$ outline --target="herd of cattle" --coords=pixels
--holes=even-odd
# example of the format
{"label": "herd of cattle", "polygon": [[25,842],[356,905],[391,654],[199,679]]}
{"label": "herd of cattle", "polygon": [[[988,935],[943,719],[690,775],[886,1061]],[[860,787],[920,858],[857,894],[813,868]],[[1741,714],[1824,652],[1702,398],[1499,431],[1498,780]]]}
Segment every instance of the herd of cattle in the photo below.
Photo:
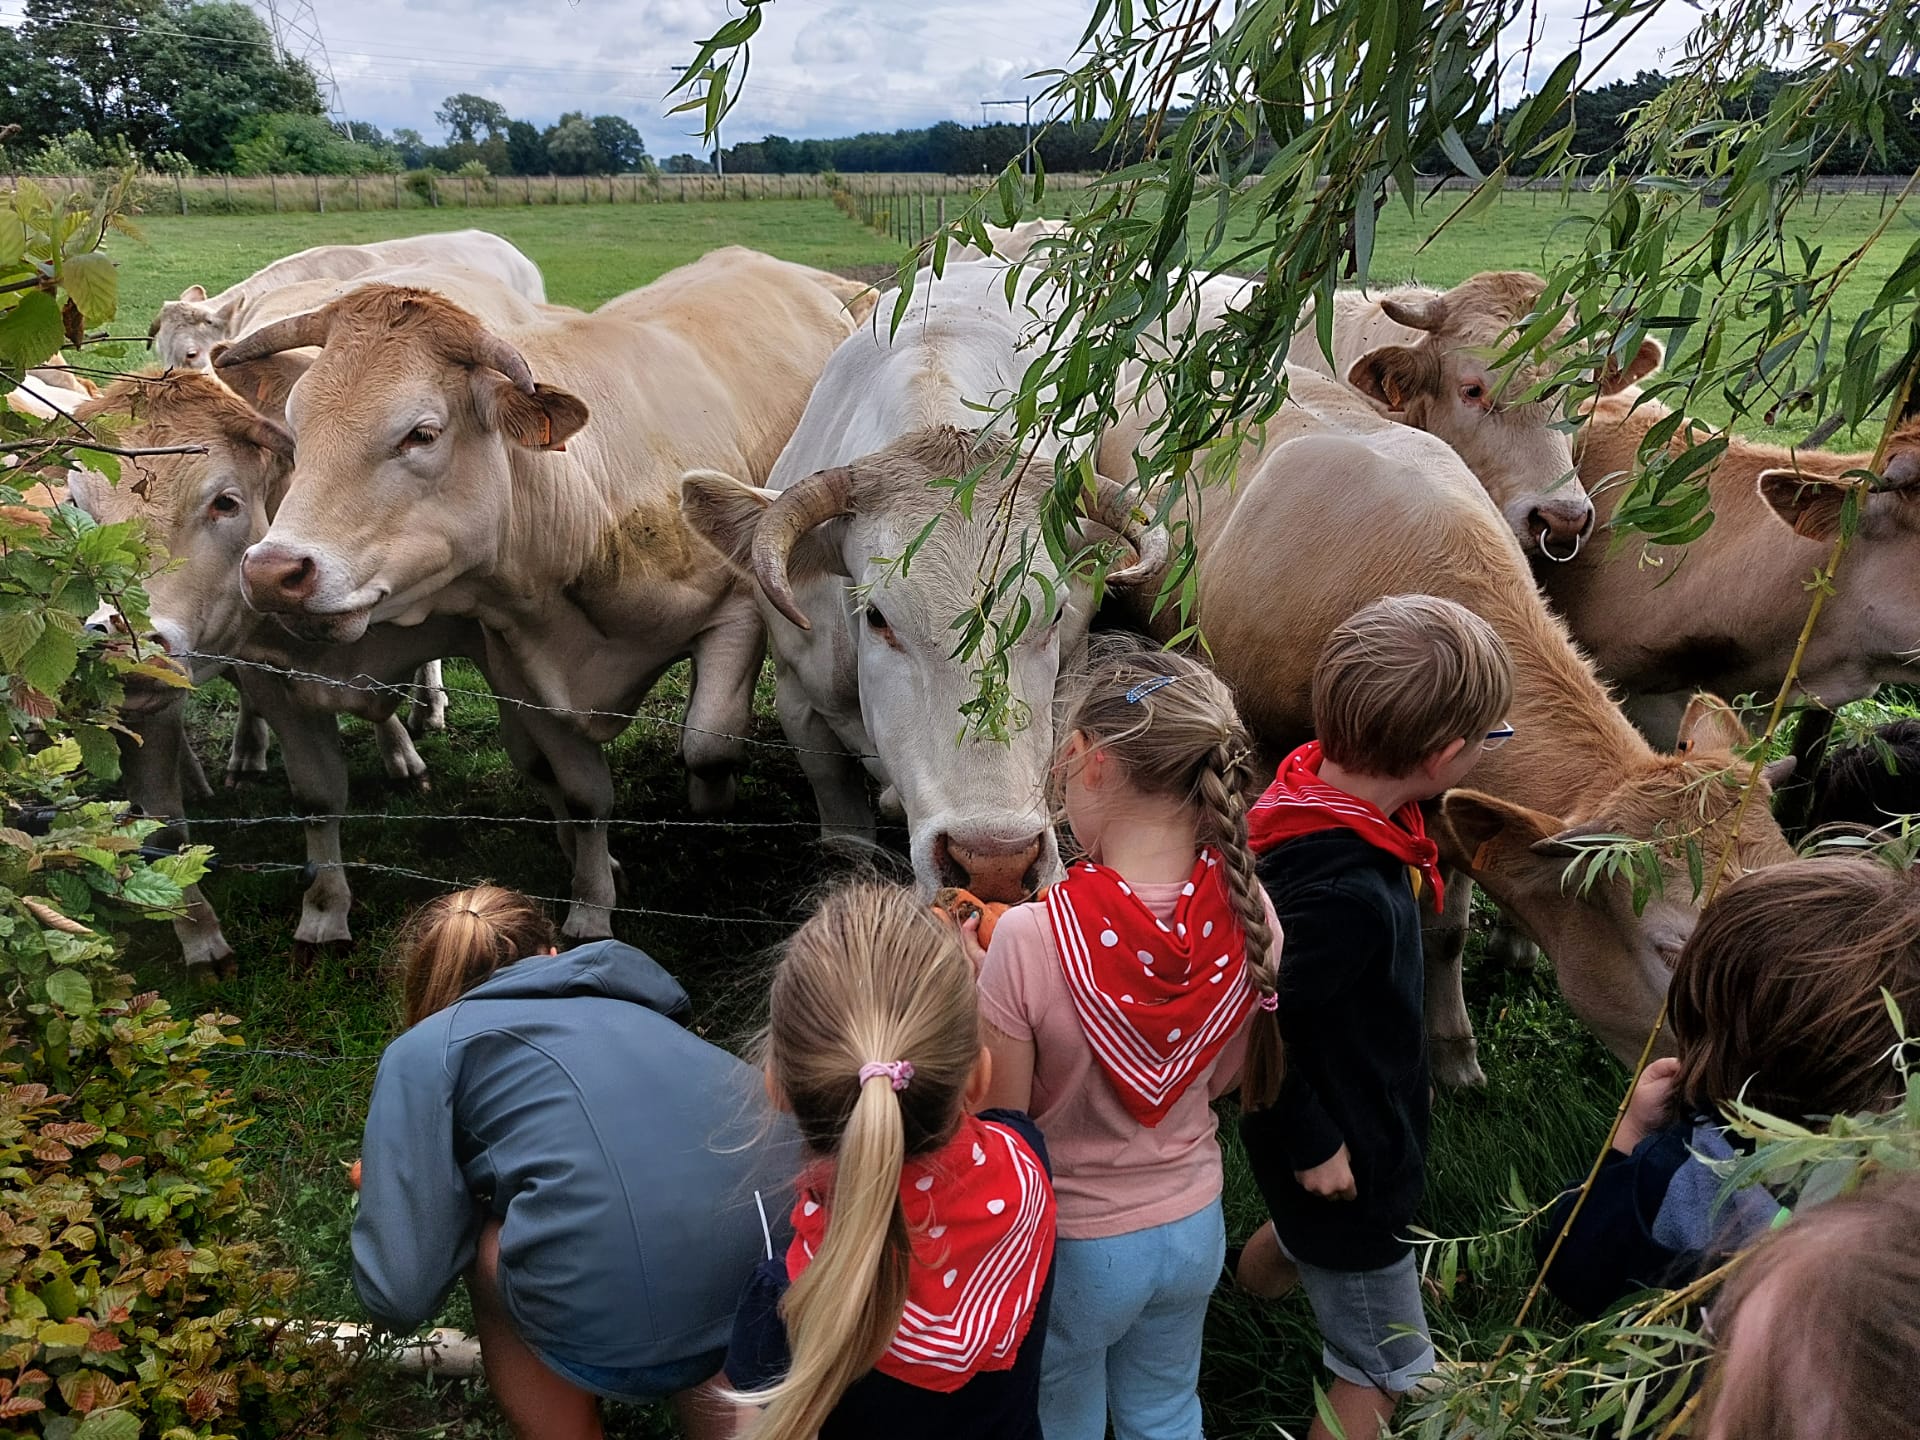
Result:
{"label": "herd of cattle", "polygon": [[[872,836],[876,809],[905,816],[918,879],[1011,900],[1048,881],[1060,865],[1046,800],[1053,695],[1095,622],[1166,633],[1152,606],[1169,543],[1132,483],[1161,402],[1131,381],[1078,537],[1131,550],[1109,575],[1100,615],[1037,545],[1025,593],[1036,617],[1010,653],[1011,696],[1029,722],[1001,740],[960,736],[959,709],[977,682],[951,631],[1012,525],[1030,526],[1055,457],[1043,449],[986,471],[966,514],[936,485],[1008,452],[981,416],[1020,384],[1049,301],[1043,284],[1009,305],[1005,272],[1047,234],[1043,223],[1000,234],[996,249],[926,275],[897,331],[868,286],[742,248],[719,249],[589,313],[545,303],[538,270],[507,243],[479,231],[301,252],[211,298],[197,285],[162,310],[153,335],[163,368],[121,379],[78,413],[118,421],[123,444],[205,447],[140,461],[142,487],[71,472],[71,498],[101,521],[141,516],[170,561],[150,582],[152,641],[200,681],[227,672],[244,699],[231,765],[259,769],[271,726],[300,805],[318,817],[347,809],[338,714],[372,720],[394,775],[424,771],[395,705],[419,671],[453,655],[473,661],[500,698],[500,734],[515,765],[548,795],[574,871],[568,937],[608,935],[616,872],[606,841],[614,791],[603,750],[668,666],[693,660],[682,749],[694,811],[718,815],[732,804],[756,680],[771,640],[778,714],[831,835]],[[1498,628],[1516,661],[1515,737],[1443,803],[1437,826],[1450,864],[1486,890],[1550,956],[1569,1004],[1618,1054],[1637,1052],[1696,913],[1684,842],[1738,872],[1792,858],[1763,805],[1733,824],[1735,714],[1700,691],[1772,693],[1782,682],[1806,608],[1806,586],[1840,520],[1839,478],[1869,458],[1734,441],[1710,474],[1715,525],[1686,551],[1653,559],[1596,543],[1648,430],[1667,411],[1635,387],[1663,358],[1653,341],[1593,378],[1598,396],[1571,418],[1560,401],[1523,401],[1525,367],[1489,368],[1543,289],[1535,276],[1490,272],[1453,287],[1338,296],[1331,365],[1308,325],[1290,350],[1289,401],[1240,455],[1237,483],[1180,497],[1199,554],[1197,620],[1256,733],[1277,750],[1305,736],[1310,668],[1327,631],[1379,594],[1422,591],[1459,599]],[[1799,677],[1807,693],[1835,705],[1905,677],[1920,637],[1919,427],[1896,444]],[[180,817],[204,780],[187,744],[177,690],[134,696],[127,784],[147,812]],[[1437,1074],[1457,1084],[1479,1076],[1459,975],[1470,887],[1453,884],[1430,940],[1429,1015]],[[1584,836],[1659,838],[1670,884],[1637,909],[1625,878],[1572,888],[1563,877]],[[316,819],[306,837],[316,869],[296,935],[307,944],[346,939],[349,901],[335,821]],[[190,964],[229,956],[216,916],[199,895],[177,928]],[[1221,277],[1193,287],[1201,324],[1217,322],[1247,284]]]}

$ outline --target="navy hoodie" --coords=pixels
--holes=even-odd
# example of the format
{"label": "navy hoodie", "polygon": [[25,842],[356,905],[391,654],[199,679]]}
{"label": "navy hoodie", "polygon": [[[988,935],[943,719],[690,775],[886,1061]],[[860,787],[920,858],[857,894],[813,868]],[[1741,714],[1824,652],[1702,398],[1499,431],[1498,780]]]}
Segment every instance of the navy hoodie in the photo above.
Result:
{"label": "navy hoodie", "polygon": [[407,1332],[430,1320],[474,1257],[479,1230],[488,1215],[501,1219],[499,1282],[515,1330],[536,1350],[580,1364],[612,1368],[667,1364],[725,1351],[737,1299],[755,1264],[770,1252],[784,1253],[792,1180],[802,1165],[789,1124],[770,1116],[759,1072],[681,1027],[689,1003],[680,985],[648,956],[614,940],[514,963],[394,1040],[381,1059],[364,1134],[362,1193],[352,1235],[354,1287],[367,1311],[385,1326]]}

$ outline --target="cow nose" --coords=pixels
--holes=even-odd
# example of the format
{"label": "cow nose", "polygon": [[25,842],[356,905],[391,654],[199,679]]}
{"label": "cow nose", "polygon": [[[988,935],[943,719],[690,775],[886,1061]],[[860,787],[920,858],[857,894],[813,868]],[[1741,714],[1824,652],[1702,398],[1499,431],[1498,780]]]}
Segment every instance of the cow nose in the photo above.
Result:
{"label": "cow nose", "polygon": [[294,552],[278,546],[263,543],[251,547],[245,554],[242,564],[242,582],[250,604],[268,607],[297,607],[310,598],[317,584],[317,568],[311,556]]}
{"label": "cow nose", "polygon": [[1043,837],[1038,832],[1017,840],[989,834],[944,834],[940,835],[936,850],[943,853],[965,888],[984,901],[1020,902],[1032,892],[1032,873],[1043,849]]}
{"label": "cow nose", "polygon": [[1529,511],[1528,524],[1537,546],[1547,558],[1563,561],[1574,558],[1594,527],[1596,516],[1591,502],[1583,496],[1577,500],[1552,498],[1544,500]]}

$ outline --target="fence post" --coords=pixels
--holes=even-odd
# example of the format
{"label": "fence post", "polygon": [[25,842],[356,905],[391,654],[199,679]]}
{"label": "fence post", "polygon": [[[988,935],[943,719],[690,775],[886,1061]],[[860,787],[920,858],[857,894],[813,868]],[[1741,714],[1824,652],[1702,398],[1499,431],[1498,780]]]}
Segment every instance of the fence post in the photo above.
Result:
{"label": "fence post", "polygon": [[917,198],[918,232],[918,239],[924,241],[927,235],[925,194],[921,194]]}
{"label": "fence post", "polygon": [[230,177],[227,173],[222,174],[224,196],[228,213],[231,213],[231,200]]}
{"label": "fence post", "polygon": [[272,195],[273,205],[273,209],[275,213],[279,213],[279,208],[277,190],[277,177],[270,173],[270,187]]}
{"label": "fence post", "polygon": [[937,199],[936,223],[938,228],[944,233],[947,226],[945,197],[943,195]]}
{"label": "fence post", "polygon": [[357,212],[363,209],[361,190],[361,176],[356,172],[353,178],[355,208]]}
{"label": "fence post", "polygon": [[394,171],[393,176],[393,193],[394,207],[396,211],[401,207],[401,179],[399,171]]}
{"label": "fence post", "polygon": [[321,178],[317,173],[314,178],[314,188],[316,203],[316,213],[325,213],[324,197],[322,191]]}
{"label": "fence post", "polygon": [[181,175],[176,171],[175,175],[177,200],[181,215],[185,217],[188,213],[187,203],[184,197],[184,189]]}
{"label": "fence post", "polygon": [[470,177],[463,174],[462,179],[463,208],[470,208]]}

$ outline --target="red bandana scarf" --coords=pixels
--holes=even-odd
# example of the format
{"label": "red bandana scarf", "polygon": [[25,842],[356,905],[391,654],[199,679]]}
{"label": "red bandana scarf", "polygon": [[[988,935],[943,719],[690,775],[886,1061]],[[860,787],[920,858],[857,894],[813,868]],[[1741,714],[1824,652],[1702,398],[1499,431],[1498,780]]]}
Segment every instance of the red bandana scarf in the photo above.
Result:
{"label": "red bandana scarf", "polygon": [[[1055,1200],[1045,1168],[1012,1129],[967,1115],[953,1140],[932,1155],[909,1159],[903,1167],[900,1194],[911,1237],[908,1295],[900,1326],[876,1370],[919,1388],[942,1393],[956,1391],[977,1373],[1010,1369],[1026,1336],[1052,1263],[1056,1230]],[[789,1282],[799,1279],[825,1237],[829,1216],[822,1188],[803,1180],[792,1216],[794,1238],[785,1257]]]}
{"label": "red bandana scarf", "polygon": [[1373,805],[1319,780],[1323,756],[1319,742],[1311,741],[1290,753],[1280,764],[1275,779],[1249,813],[1249,843],[1260,854],[1290,839],[1333,828],[1349,828],[1371,844],[1407,864],[1414,874],[1413,888],[1418,899],[1422,879],[1430,887],[1436,912],[1441,908],[1444,895],[1437,844],[1426,835],[1423,814],[1417,804],[1407,804],[1391,820]]}
{"label": "red bandana scarf", "polygon": [[1158,919],[1113,869],[1079,862],[1044,897],[1067,985],[1092,1050],[1129,1113],[1147,1127],[1157,1126],[1197,1076],[1202,1075],[1245,1021],[1256,998],[1247,976],[1244,933],[1235,915],[1217,853],[1203,849],[1169,923]]}

